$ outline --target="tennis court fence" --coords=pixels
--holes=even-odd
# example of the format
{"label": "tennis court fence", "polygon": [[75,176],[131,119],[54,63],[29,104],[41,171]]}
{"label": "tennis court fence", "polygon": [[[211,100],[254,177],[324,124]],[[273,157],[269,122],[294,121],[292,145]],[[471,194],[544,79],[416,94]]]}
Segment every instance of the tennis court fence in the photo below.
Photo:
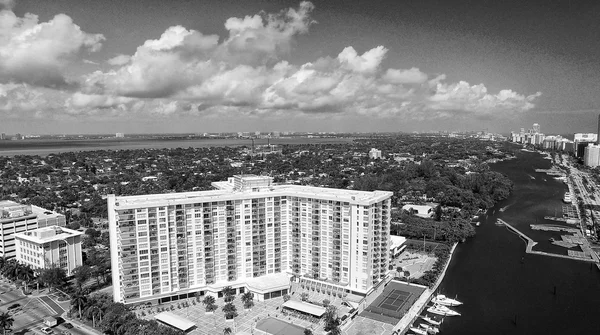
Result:
{"label": "tennis court fence", "polygon": [[386,316],[397,318],[401,316],[399,312],[381,308],[371,306],[366,309],[366,310],[372,313],[385,315]]}

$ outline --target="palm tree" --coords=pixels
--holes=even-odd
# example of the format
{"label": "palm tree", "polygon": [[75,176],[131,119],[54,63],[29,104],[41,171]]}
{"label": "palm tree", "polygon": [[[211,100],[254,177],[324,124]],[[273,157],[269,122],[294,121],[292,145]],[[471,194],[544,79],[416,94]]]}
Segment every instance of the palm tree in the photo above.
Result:
{"label": "palm tree", "polygon": [[226,319],[230,319],[235,317],[238,315],[236,307],[231,302],[226,304],[222,307],[222,311],[225,313]]}
{"label": "palm tree", "polygon": [[20,279],[24,281],[26,287],[25,291],[27,292],[29,283],[35,278],[35,274],[33,269],[28,265],[24,265],[23,267],[22,265],[19,275]]}
{"label": "palm tree", "polygon": [[232,333],[232,329],[230,327],[226,327],[225,329],[224,327],[223,334],[226,335],[231,335]]}
{"label": "palm tree", "polygon": [[224,297],[225,302],[230,302],[234,300],[235,298],[235,289],[231,288],[231,286],[225,286],[222,291],[225,297],[225,299]]}
{"label": "palm tree", "polygon": [[4,267],[6,263],[7,260],[6,259],[3,255],[0,259],[0,275],[3,275],[4,271]]}
{"label": "palm tree", "polygon": [[11,315],[7,312],[3,312],[5,313],[0,314],[0,326],[3,330],[3,334],[6,335],[6,331],[11,329],[13,325],[14,321],[14,320]]}
{"label": "palm tree", "polygon": [[241,299],[244,305],[244,308],[248,309],[254,305],[253,300],[254,294],[251,292],[247,292],[242,294]]}
{"label": "palm tree", "polygon": [[71,305],[73,306],[77,306],[79,311],[79,317],[81,320],[82,314],[82,305],[85,305],[87,301],[87,297],[86,293],[80,290],[77,290],[72,297],[71,301]]}
{"label": "palm tree", "polygon": [[311,329],[307,328],[305,328],[304,331],[304,335],[313,335],[313,333]]}
{"label": "palm tree", "polygon": [[94,304],[85,310],[85,315],[88,320],[91,316],[93,322],[93,326],[95,329],[96,325],[96,316],[100,317],[99,318],[99,320],[101,320],[102,310],[98,306]]}
{"label": "palm tree", "polygon": [[11,259],[7,261],[6,262],[3,268],[3,274],[11,281],[16,279],[17,278],[20,271],[20,265],[15,259]]}

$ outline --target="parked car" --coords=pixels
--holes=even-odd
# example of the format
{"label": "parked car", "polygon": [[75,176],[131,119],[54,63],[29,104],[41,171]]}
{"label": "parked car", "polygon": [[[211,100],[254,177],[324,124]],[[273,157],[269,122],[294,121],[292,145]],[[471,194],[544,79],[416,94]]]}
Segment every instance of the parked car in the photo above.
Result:
{"label": "parked car", "polygon": [[64,330],[60,333],[63,335],[71,335],[71,332],[68,330]]}
{"label": "parked car", "polygon": [[10,310],[15,309],[20,307],[20,304],[16,303],[14,304],[9,307],[8,306],[8,310]]}
{"label": "parked car", "polygon": [[42,333],[47,334],[52,334],[54,333],[52,329],[48,327],[44,327],[40,329]]}
{"label": "parked car", "polygon": [[68,329],[72,329],[74,326],[70,323],[64,323],[63,326]]}

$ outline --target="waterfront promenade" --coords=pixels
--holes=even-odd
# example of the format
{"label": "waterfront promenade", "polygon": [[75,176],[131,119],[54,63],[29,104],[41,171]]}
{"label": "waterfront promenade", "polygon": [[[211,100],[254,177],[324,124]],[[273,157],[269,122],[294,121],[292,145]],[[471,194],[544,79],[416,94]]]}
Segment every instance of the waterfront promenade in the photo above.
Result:
{"label": "waterfront promenade", "polygon": [[420,315],[427,305],[431,299],[432,294],[437,290],[443,279],[450,263],[452,259],[453,254],[457,246],[457,242],[451,248],[448,260],[445,265],[443,270],[435,284],[432,288],[426,288],[425,290],[409,310],[396,325],[392,331],[402,335],[407,333],[409,329],[410,325],[414,323],[416,318]]}

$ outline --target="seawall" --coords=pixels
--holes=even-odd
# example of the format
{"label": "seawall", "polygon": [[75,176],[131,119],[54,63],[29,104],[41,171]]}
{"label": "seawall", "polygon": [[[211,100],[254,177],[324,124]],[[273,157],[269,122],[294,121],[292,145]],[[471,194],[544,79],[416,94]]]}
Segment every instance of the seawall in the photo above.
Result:
{"label": "seawall", "polygon": [[393,332],[397,332],[397,334],[406,334],[409,330],[410,325],[414,323],[417,318],[423,311],[431,299],[431,297],[440,285],[451,262],[453,254],[458,244],[459,243],[455,243],[452,247],[447,261],[442,272],[437,280],[435,284],[432,288],[427,288],[421,295],[409,310],[396,325],[393,330]]}

